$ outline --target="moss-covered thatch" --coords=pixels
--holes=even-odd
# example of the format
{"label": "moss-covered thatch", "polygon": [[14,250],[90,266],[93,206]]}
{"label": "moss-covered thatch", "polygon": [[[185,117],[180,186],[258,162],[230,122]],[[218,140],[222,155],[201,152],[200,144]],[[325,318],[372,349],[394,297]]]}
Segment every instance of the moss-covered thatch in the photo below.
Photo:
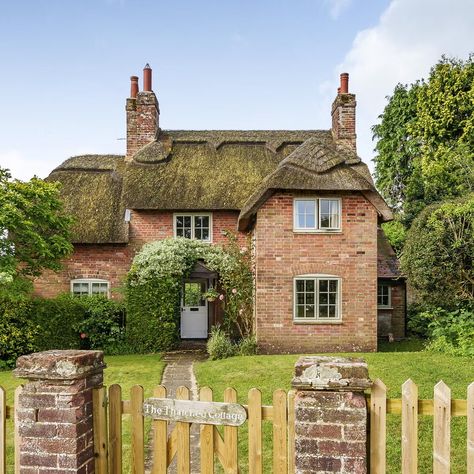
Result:
{"label": "moss-covered thatch", "polygon": [[377,192],[367,167],[350,149],[338,144],[329,136],[320,136],[308,139],[279,164],[277,168],[262,181],[259,186],[243,207],[239,219],[239,227],[242,231],[247,228],[260,206],[277,190],[339,191],[360,191],[376,207],[383,221],[392,219],[391,211]]}
{"label": "moss-covered thatch", "polygon": [[198,210],[242,210],[240,226],[245,228],[260,204],[276,189],[327,190],[357,190],[363,192],[387,220],[390,213],[383,200],[376,192],[367,167],[349,149],[335,145],[330,131],[232,131],[160,131],[158,139],[142,148],[128,161],[123,156],[105,155],[87,155],[70,158],[52,172],[49,179],[61,182],[66,210],[76,218],[73,241],[77,243],[126,243],[128,239],[128,225],[124,221],[125,209]]}
{"label": "moss-covered thatch", "polygon": [[167,131],[160,134],[159,140],[142,148],[127,165],[124,178],[124,200],[126,207],[134,209],[196,209],[230,209],[239,210],[265,177],[275,169],[280,161],[311,136],[330,136],[329,132],[322,131]]}
{"label": "moss-covered thatch", "polygon": [[52,172],[47,180],[58,181],[62,184],[61,194],[65,204],[65,210],[75,218],[75,224],[73,230],[73,243],[124,243],[128,241],[128,228],[124,221],[124,207],[121,200],[122,190],[122,173],[120,169],[124,164],[124,157],[111,155],[87,155],[70,158]]}

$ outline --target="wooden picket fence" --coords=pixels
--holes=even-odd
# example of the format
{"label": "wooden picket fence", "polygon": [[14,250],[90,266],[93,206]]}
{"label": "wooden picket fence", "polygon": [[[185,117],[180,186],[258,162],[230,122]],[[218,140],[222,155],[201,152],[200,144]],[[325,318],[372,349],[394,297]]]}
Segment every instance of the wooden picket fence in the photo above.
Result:
{"label": "wooden picket fence", "polygon": [[[7,406],[7,393],[5,389],[0,386],[0,474],[7,474],[7,422],[13,422],[14,416],[14,406]],[[19,473],[19,436],[17,430],[17,426],[16,423],[13,430],[14,444],[14,470],[15,474]],[[14,394],[15,405],[18,405],[17,401],[22,389],[22,386],[18,386]]]}
{"label": "wooden picket fence", "polygon": [[[108,390],[108,398],[106,388],[96,389],[93,394],[96,470],[97,474],[122,474],[122,415],[129,415],[131,430],[131,465],[133,474],[145,474],[145,452],[144,419],[142,412],[144,397],[144,389],[139,385],[132,387],[129,400],[123,400],[121,385],[112,385]],[[258,474],[263,472],[263,445],[262,422],[271,420],[273,427],[273,449],[272,472],[276,474],[287,474],[294,471],[294,430],[293,391],[276,390],[273,394],[273,406],[262,405],[262,396],[260,390],[253,388],[248,392],[248,404],[244,406],[247,412],[248,440],[248,458],[249,474]],[[165,474],[172,461],[176,457],[177,473],[190,473],[190,435],[191,423],[177,422],[170,434],[167,421],[153,420],[153,461],[152,474]],[[238,445],[238,426],[222,426],[223,436],[216,426],[203,424],[200,427],[200,473],[213,474],[216,458],[220,463],[225,473],[237,474],[239,470]],[[232,388],[227,388],[224,393],[224,402],[237,404],[237,391]],[[213,392],[209,387],[202,387],[199,396],[200,401],[213,401]],[[185,387],[179,387],[176,394],[177,400],[190,400],[190,391]],[[157,386],[154,391],[154,397],[166,399],[167,393],[165,386]]]}
{"label": "wooden picket fence", "polygon": [[[474,474],[474,382],[469,385],[467,391],[467,400],[451,399],[451,389],[442,381],[434,386],[434,400],[418,399],[418,387],[410,378],[402,386],[402,399],[387,399],[387,388],[381,380],[377,379],[374,383],[369,399],[370,417],[370,473],[375,474],[386,474],[386,414],[393,414],[401,415],[402,421],[401,441],[402,445],[402,474],[416,474],[418,470],[418,415],[428,415],[433,417],[433,474],[449,474],[451,470],[450,454],[451,450],[451,437],[450,426],[452,417],[467,416],[467,474]],[[459,450],[463,448],[456,446]]]}

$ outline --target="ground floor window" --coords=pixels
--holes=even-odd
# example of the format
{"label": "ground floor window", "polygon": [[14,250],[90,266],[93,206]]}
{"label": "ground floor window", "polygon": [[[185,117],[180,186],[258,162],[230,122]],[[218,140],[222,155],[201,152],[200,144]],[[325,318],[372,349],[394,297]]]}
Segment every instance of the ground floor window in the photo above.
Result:
{"label": "ground floor window", "polygon": [[341,319],[340,303],[341,295],[341,281],[339,277],[317,276],[302,276],[294,278],[294,321],[336,321]]}
{"label": "ground floor window", "polygon": [[76,279],[71,281],[71,293],[76,296],[80,296],[101,295],[108,297],[109,295],[109,283],[107,280],[95,279]]}
{"label": "ground floor window", "polygon": [[383,282],[379,282],[378,285],[377,300],[378,308],[391,308],[391,286],[389,283]]}

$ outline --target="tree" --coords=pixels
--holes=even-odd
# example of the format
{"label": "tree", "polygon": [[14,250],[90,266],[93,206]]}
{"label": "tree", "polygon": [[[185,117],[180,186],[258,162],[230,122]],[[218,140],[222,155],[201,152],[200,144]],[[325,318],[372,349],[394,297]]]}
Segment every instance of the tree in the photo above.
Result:
{"label": "tree", "polygon": [[415,219],[408,233],[401,260],[402,269],[407,276],[411,286],[415,291],[419,301],[426,303],[430,306],[437,306],[447,309],[451,309],[459,303],[471,305],[474,301],[474,193],[468,196],[429,206]]}
{"label": "tree", "polygon": [[399,212],[404,223],[409,225],[416,216],[426,205],[474,191],[474,58],[471,54],[466,61],[444,57],[433,67],[427,80],[418,81],[410,85],[397,85],[383,112],[379,117],[380,122],[372,128],[376,143],[375,172],[376,184],[381,193],[392,207]]}
{"label": "tree", "polygon": [[60,266],[60,261],[71,253],[73,249],[70,239],[71,235],[70,230],[72,219],[63,213],[63,205],[59,196],[59,185],[55,183],[49,183],[35,177],[30,182],[23,182],[19,180],[12,180],[8,170],[0,168],[0,283],[11,282],[15,277],[24,276],[38,276],[43,269],[59,270]]}

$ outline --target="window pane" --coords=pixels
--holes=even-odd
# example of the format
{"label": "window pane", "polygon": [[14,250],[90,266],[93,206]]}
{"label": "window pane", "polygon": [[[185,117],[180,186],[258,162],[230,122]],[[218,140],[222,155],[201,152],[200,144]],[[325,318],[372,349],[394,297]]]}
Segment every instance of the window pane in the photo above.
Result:
{"label": "window pane", "polygon": [[327,305],[328,303],[328,294],[326,293],[320,293],[319,297],[319,301],[321,305]]}
{"label": "window pane", "polygon": [[314,292],[308,292],[310,293],[306,293],[306,303],[309,304],[314,304]]}
{"label": "window pane", "polygon": [[306,228],[310,229],[315,228],[315,200],[295,200],[296,225],[299,228],[305,229]]}
{"label": "window pane", "polygon": [[306,280],[306,291],[309,292],[314,292],[314,280]]}
{"label": "window pane", "polygon": [[201,283],[197,282],[186,282],[184,286],[184,306],[202,306],[206,304],[202,299],[202,287]]}
{"label": "window pane", "polygon": [[297,304],[300,305],[304,305],[305,301],[305,297],[304,293],[297,293]]}
{"label": "window pane", "polygon": [[335,305],[336,303],[336,293],[330,293],[329,296],[329,304],[331,304]]}
{"label": "window pane", "polygon": [[185,228],[184,230],[183,237],[190,239],[192,238],[191,229],[189,228]]}
{"label": "window pane", "polygon": [[320,224],[321,228],[332,229],[336,229],[340,227],[340,200],[320,199]]}
{"label": "window pane", "polygon": [[332,292],[337,292],[338,282],[337,280],[330,280],[329,283],[329,291]]}
{"label": "window pane", "polygon": [[322,292],[327,292],[328,290],[328,280],[320,280],[319,283],[319,291]]}
{"label": "window pane", "polygon": [[329,317],[332,318],[336,318],[336,306],[331,305],[330,307],[329,305]]}
{"label": "window pane", "polygon": [[202,231],[202,240],[209,240],[210,238],[209,233],[209,229],[207,228],[203,228]]}
{"label": "window pane", "polygon": [[300,280],[296,280],[296,290],[299,292],[304,292],[305,286],[305,280],[299,279]]}
{"label": "window pane", "polygon": [[319,317],[322,318],[327,318],[328,316],[328,306],[323,305],[319,305]]}
{"label": "window pane", "polygon": [[194,235],[195,239],[200,240],[202,240],[202,229],[198,228],[195,228],[195,230]]}
{"label": "window pane", "polygon": [[314,305],[306,305],[306,318],[314,318],[314,311],[315,309]]}
{"label": "window pane", "polygon": [[329,228],[331,227],[330,223],[330,219],[328,215],[323,215],[322,213],[320,221],[321,228]]}
{"label": "window pane", "polygon": [[197,228],[209,227],[209,216],[194,216],[194,221],[196,229]]}

